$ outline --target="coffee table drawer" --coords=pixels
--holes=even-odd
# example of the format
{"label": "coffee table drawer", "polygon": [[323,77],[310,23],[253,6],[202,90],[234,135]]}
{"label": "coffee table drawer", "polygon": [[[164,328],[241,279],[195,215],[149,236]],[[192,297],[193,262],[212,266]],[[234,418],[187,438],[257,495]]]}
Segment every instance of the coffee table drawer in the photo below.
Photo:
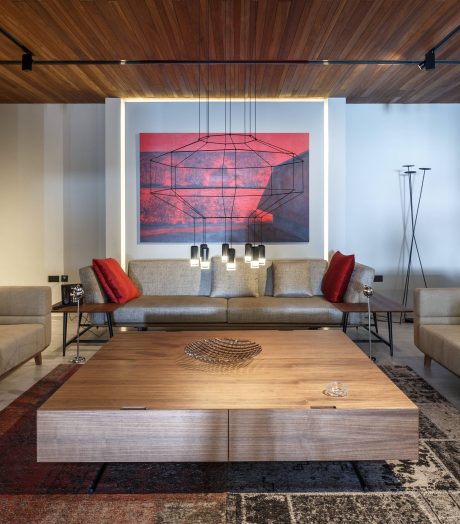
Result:
{"label": "coffee table drawer", "polygon": [[415,460],[418,456],[418,411],[397,409],[391,410],[371,410],[308,409],[304,410],[231,410],[229,417],[229,461],[347,460],[382,460],[401,459]]}
{"label": "coffee table drawer", "polygon": [[37,461],[42,462],[155,462],[186,461],[195,462],[220,461],[224,462],[228,460],[228,412],[224,410],[128,410],[71,411],[57,411],[39,410],[37,418]]}

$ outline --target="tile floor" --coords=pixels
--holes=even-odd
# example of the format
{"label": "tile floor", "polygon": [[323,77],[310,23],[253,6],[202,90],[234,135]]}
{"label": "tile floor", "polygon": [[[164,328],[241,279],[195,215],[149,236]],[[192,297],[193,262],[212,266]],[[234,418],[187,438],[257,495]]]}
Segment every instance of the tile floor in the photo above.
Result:
{"label": "tile floor", "polygon": [[[395,349],[393,359],[389,355],[389,348],[381,343],[372,343],[373,352],[378,362],[402,364],[408,365],[414,370],[460,410],[460,378],[433,362],[430,369],[424,368],[422,353],[413,345],[413,324],[404,324],[394,323],[393,329]],[[36,366],[33,359],[0,380],[0,409],[2,409],[44,376],[59,364],[68,362],[71,357],[75,355],[77,345],[68,346],[66,356],[62,357],[62,314],[52,314],[52,343],[43,353],[43,362],[42,366]],[[90,359],[101,346],[95,345],[81,345],[81,354]],[[348,333],[352,338],[358,336],[361,340],[367,336],[367,332],[361,329],[350,328]],[[385,322],[379,322],[381,335],[386,336],[386,329]],[[74,320],[69,327],[69,336],[77,330]],[[103,339],[106,334],[104,330],[98,329],[96,334]],[[359,343],[366,353],[368,349],[368,343]],[[94,338],[94,334],[88,334],[90,338]]]}

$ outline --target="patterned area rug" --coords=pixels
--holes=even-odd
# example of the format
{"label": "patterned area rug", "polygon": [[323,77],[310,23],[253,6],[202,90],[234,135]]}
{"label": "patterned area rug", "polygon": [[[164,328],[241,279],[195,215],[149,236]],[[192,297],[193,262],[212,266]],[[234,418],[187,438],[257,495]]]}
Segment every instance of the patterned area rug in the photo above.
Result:
{"label": "patterned area rug", "polygon": [[399,524],[416,523],[457,524],[460,520],[460,419],[458,411],[411,369],[403,366],[381,366],[382,370],[420,407],[420,461],[362,462],[302,462],[214,464],[191,463],[37,464],[36,459],[36,409],[79,367],[70,365],[61,365],[0,413],[0,522],[14,524],[41,522],[52,523],[125,523],[250,524],[351,523]]}

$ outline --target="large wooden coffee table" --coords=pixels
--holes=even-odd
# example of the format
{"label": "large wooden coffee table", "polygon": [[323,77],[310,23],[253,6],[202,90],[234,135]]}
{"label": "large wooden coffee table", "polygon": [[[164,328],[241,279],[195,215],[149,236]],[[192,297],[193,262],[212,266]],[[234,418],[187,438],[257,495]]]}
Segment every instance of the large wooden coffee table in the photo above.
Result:
{"label": "large wooden coffee table", "polygon": [[[416,459],[418,454],[418,409],[345,334],[337,330],[310,331],[150,332],[117,334],[86,364],[79,369],[37,412],[38,461],[101,462],[148,461],[244,461]],[[218,336],[254,340],[262,345],[263,351],[244,368],[220,369],[184,356],[184,347],[193,340]],[[323,394],[325,384],[337,379],[348,384],[350,393],[344,398],[332,398]]]}

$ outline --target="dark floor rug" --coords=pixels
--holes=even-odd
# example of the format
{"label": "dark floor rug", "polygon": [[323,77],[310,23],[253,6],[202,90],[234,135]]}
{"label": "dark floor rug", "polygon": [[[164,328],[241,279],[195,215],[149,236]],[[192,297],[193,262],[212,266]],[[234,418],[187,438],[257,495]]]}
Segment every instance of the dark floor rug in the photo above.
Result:
{"label": "dark floor rug", "polygon": [[7,523],[139,523],[230,524],[351,523],[400,524],[414,523],[458,524],[460,520],[460,421],[459,412],[410,368],[402,366],[381,366],[383,370],[420,408],[420,456],[418,461],[364,462],[302,462],[218,464],[214,463],[181,463],[41,464],[36,462],[36,409],[66,380],[75,372],[78,366],[60,365],[0,413],[0,523]]}

